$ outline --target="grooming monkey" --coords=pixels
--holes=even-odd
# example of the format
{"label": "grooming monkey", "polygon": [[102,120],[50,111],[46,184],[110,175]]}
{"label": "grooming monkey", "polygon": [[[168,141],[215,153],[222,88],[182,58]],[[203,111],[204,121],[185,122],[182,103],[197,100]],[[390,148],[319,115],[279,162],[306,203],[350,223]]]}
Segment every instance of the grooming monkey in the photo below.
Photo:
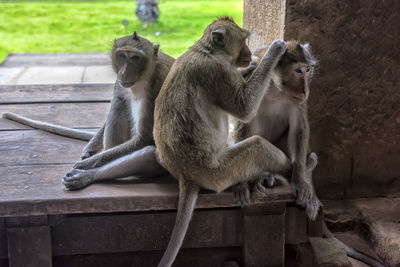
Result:
{"label": "grooming monkey", "polygon": [[77,162],[72,170],[63,178],[63,182],[68,189],[79,189],[93,182],[100,180],[118,178],[133,175],[156,176],[168,173],[156,162],[153,133],[154,117],[154,105],[155,99],[170,68],[174,62],[173,58],[159,51],[159,46],[135,34],[115,40],[112,50],[112,66],[118,77],[114,87],[114,91],[110,110],[105,123],[96,134],[32,120],[23,117],[12,113],[4,113],[3,116],[34,127],[73,138],[86,140],[91,139],[82,152],[82,161]]}
{"label": "grooming monkey", "polygon": [[[249,122],[235,121],[234,136],[236,143],[253,135],[262,136],[284,151],[290,158],[293,164],[292,181],[298,193],[297,204],[305,205],[307,214],[310,219],[315,219],[321,204],[315,193],[311,179],[311,171],[317,166],[317,156],[314,152],[307,157],[309,134],[309,129],[307,111],[307,100],[310,92],[309,87],[317,60],[312,56],[310,45],[291,41],[287,45],[287,50],[273,71],[270,83],[266,85],[268,88],[256,115]],[[265,195],[264,183],[271,187],[274,183],[275,176],[267,171],[260,174],[254,182],[254,191]],[[376,267],[383,267],[382,263],[344,244],[346,251],[349,256]],[[252,58],[252,63],[241,71],[244,76],[248,78],[258,59],[266,50],[266,46],[256,50],[255,54],[256,58]],[[248,183],[242,183],[236,193],[236,197],[241,200],[249,196]],[[326,237],[335,237],[323,222],[323,232]]]}
{"label": "grooming monkey", "polygon": [[[306,166],[309,135],[309,129],[307,113],[307,101],[309,94],[309,87],[313,74],[313,69],[317,62],[312,56],[308,44],[303,45],[297,42],[291,41],[287,43],[287,50],[274,69],[269,83],[264,85],[268,88],[256,115],[250,121],[246,122],[235,120],[234,136],[235,142],[241,141],[251,136],[256,135],[264,137],[287,154],[292,161],[293,167],[291,182],[294,186],[297,192],[297,204],[305,206],[308,217],[313,220],[316,218],[321,204],[315,194],[311,179],[311,169]],[[265,180],[268,187],[274,184],[274,174],[265,172],[258,175],[258,179],[255,180],[255,186],[258,192],[266,193],[262,185]],[[247,182],[237,186],[243,191],[249,191]],[[255,53],[258,57],[267,49],[262,47]],[[249,195],[248,193],[241,193],[236,195],[239,199]],[[309,159],[317,160],[317,155],[313,153],[309,155]],[[244,202],[248,202],[248,200],[240,200]]]}
{"label": "grooming monkey", "polygon": [[236,25],[232,18],[222,17],[212,23],[206,28],[202,37],[184,54],[175,61],[166,79],[156,100],[155,113],[154,136],[160,162],[179,182],[179,200],[177,217],[170,241],[165,253],[158,266],[171,266],[181,246],[192,215],[200,187],[219,192],[237,183],[248,181],[254,176],[264,171],[270,171],[274,173],[288,174],[291,170],[291,162],[285,154],[263,138],[254,136],[227,148],[226,144],[228,135],[228,114],[244,120],[249,120],[256,113],[266,88],[264,84],[269,82],[269,74],[276,65],[286,49],[286,44],[282,41],[275,41],[261,60],[259,65],[248,80],[244,80],[237,68],[247,66],[252,58],[246,43],[248,32]]}

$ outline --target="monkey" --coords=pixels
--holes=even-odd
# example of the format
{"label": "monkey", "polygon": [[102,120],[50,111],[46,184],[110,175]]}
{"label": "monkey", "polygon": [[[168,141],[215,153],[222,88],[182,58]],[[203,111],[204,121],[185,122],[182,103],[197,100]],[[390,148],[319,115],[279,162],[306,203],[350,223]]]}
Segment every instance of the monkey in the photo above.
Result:
{"label": "monkey", "polygon": [[[309,127],[307,113],[307,100],[310,92],[309,87],[317,61],[311,54],[309,44],[303,44],[291,40],[287,44],[287,50],[273,71],[272,77],[269,83],[265,85],[267,89],[259,109],[251,121],[245,122],[239,120],[235,120],[234,132],[234,141],[239,142],[253,135],[259,135],[268,140],[287,154],[292,161],[293,167],[291,182],[297,193],[296,203],[306,207],[306,213],[311,220],[315,219],[321,204],[315,194],[311,179],[311,172],[306,166],[309,135]],[[265,180],[268,186],[273,186],[274,182],[274,175],[268,172],[264,172],[259,175],[255,182],[257,192],[266,193],[262,185]],[[243,190],[247,192],[249,190],[247,184],[241,184],[238,191]],[[261,48],[256,52],[256,56],[260,56],[267,48]],[[248,193],[237,193],[236,198],[242,198],[239,196],[248,196]],[[244,72],[245,77],[249,75]]]}
{"label": "monkey", "polygon": [[83,149],[80,161],[75,164],[73,169],[61,180],[68,189],[73,190],[80,189],[96,181],[124,177],[131,175],[156,176],[167,174],[166,170],[160,166],[156,160],[153,133],[154,102],[164,80],[175,59],[161,52],[158,45],[154,45],[146,39],[138,36],[136,32],[132,35],[124,36],[114,41],[111,56],[113,69],[117,74],[117,79],[114,88],[110,111],[104,124],[96,134],[88,132],[36,121],[25,118],[12,113],[5,113],[3,116],[31,126],[64,135],[85,140],[91,138],[90,142]]}
{"label": "monkey", "polygon": [[[235,120],[234,129],[234,141],[239,142],[253,135],[259,135],[271,142],[287,154],[293,163],[292,182],[298,193],[297,204],[306,205],[306,213],[311,220],[315,220],[321,205],[312,185],[311,172],[316,166],[319,160],[315,153],[310,153],[307,159],[309,132],[307,109],[307,101],[310,92],[309,88],[317,61],[311,53],[311,48],[309,44],[302,44],[296,41],[288,41],[287,49],[273,71],[269,84],[265,84],[268,88],[256,115],[253,119],[247,122]],[[256,194],[265,195],[266,191],[263,184],[266,180],[267,186],[272,187],[275,182],[275,176],[268,172],[264,172],[254,181],[253,190]],[[361,252],[355,250],[344,244],[347,255],[373,266],[380,267],[385,265]],[[248,77],[256,66],[260,56],[266,51],[266,46],[257,49],[250,65],[240,70],[244,77]],[[248,183],[241,183],[235,190],[235,198],[248,204],[249,192]],[[323,221],[323,232],[325,237],[334,237],[334,236]]]}
{"label": "monkey", "polygon": [[255,115],[265,91],[264,84],[268,82],[271,70],[275,67],[286,48],[285,42],[276,39],[272,44],[249,79],[245,81],[236,67],[246,67],[251,59],[251,53],[246,43],[249,32],[241,28],[229,17],[221,17],[207,26],[201,38],[175,61],[156,99],[155,108],[154,135],[158,160],[179,182],[179,200],[176,220],[168,246],[158,266],[171,266],[183,242],[195,205],[200,188],[204,188],[218,193],[235,184],[246,181],[263,171],[267,171],[288,175],[291,171],[291,162],[285,154],[262,137],[256,136],[251,137],[231,146],[226,145],[228,137],[228,114],[246,121]]}

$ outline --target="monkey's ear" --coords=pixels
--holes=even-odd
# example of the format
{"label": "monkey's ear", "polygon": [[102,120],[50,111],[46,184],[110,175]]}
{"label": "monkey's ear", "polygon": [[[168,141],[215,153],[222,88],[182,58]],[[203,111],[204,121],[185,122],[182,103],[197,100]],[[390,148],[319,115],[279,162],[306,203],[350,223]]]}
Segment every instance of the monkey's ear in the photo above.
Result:
{"label": "monkey's ear", "polygon": [[213,31],[212,32],[212,42],[216,45],[222,47],[224,46],[224,38],[226,33],[225,29],[217,29]]}
{"label": "monkey's ear", "polygon": [[131,37],[135,40],[139,40],[139,38],[136,32],[136,30],[133,34],[133,37]]}
{"label": "monkey's ear", "polygon": [[154,56],[158,57],[156,56],[158,56],[159,46],[161,45],[157,44],[155,45],[154,46]]}

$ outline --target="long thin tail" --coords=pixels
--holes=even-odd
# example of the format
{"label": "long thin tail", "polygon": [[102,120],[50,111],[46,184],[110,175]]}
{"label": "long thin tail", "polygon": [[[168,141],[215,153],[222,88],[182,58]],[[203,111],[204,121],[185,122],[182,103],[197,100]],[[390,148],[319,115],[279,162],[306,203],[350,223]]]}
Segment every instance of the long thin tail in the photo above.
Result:
{"label": "long thin tail", "polygon": [[197,199],[199,190],[199,186],[191,182],[187,181],[183,179],[179,179],[179,188],[180,186],[178,209],[177,215],[175,223],[169,243],[165,252],[161,260],[158,265],[158,267],[170,267],[174,261],[179,250],[181,246],[187,231],[193,212]]}
{"label": "long thin tail", "polygon": [[[347,255],[352,258],[356,259],[365,263],[373,267],[383,267],[387,266],[385,265],[381,262],[369,256],[350,247],[342,242],[345,248]],[[331,231],[327,228],[327,226],[325,222],[323,222],[323,232],[325,236],[331,238],[335,238]]]}
{"label": "long thin tail", "polygon": [[30,119],[26,117],[10,112],[6,112],[2,114],[3,117],[17,122],[31,127],[33,128],[42,130],[59,135],[72,138],[81,140],[88,141],[96,134],[88,131],[79,130],[62,126],[49,123]]}

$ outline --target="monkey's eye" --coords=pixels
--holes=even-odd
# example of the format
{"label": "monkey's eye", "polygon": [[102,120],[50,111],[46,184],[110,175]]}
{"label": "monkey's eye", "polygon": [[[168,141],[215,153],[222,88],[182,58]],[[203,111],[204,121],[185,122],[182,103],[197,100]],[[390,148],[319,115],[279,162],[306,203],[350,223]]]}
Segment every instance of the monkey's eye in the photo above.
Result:
{"label": "monkey's eye", "polygon": [[119,57],[124,59],[125,57],[126,59],[126,55],[123,53],[119,53],[118,56]]}
{"label": "monkey's eye", "polygon": [[141,58],[137,55],[132,55],[130,59],[136,61],[140,59]]}
{"label": "monkey's eye", "polygon": [[311,68],[312,67],[307,67],[306,70],[306,72],[310,72]]}
{"label": "monkey's eye", "polygon": [[302,69],[300,68],[299,68],[295,69],[296,74],[297,73],[301,73],[300,74],[302,73]]}

